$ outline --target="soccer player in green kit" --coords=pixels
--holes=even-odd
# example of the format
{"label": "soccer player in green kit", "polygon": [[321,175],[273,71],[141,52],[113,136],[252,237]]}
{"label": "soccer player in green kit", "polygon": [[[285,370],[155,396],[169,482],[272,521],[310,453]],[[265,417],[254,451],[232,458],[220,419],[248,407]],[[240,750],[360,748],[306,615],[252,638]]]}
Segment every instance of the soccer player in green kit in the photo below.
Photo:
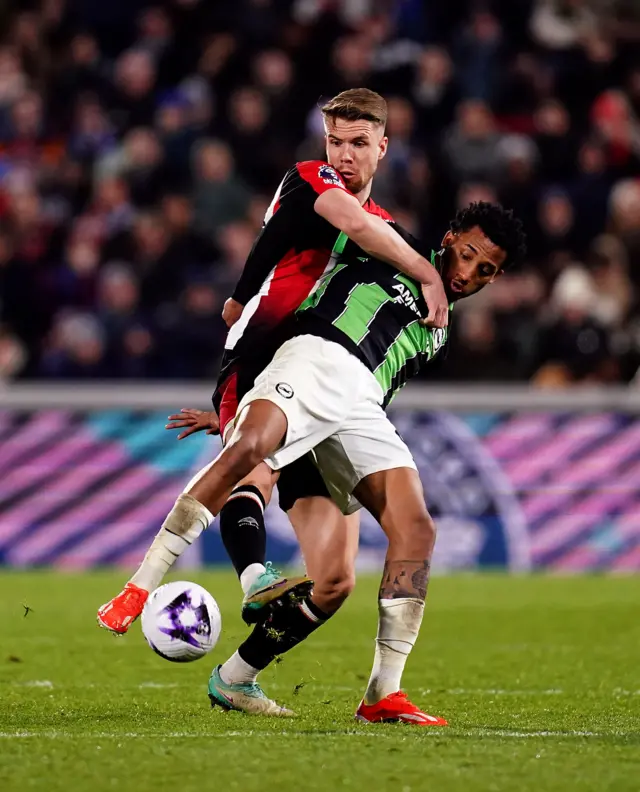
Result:
{"label": "soccer player in green kit", "polygon": [[[364,505],[378,521],[390,540],[379,595],[379,621],[373,672],[355,717],[368,723],[395,720],[416,725],[446,725],[446,721],[424,713],[400,690],[403,667],[418,635],[424,608],[435,532],[412,455],[383,411],[395,393],[445,346],[448,330],[427,329],[421,321],[424,310],[418,285],[383,262],[369,257],[342,236],[336,244],[334,265],[299,309],[291,334],[239,404],[233,436],[210,469],[209,477],[196,483],[189,494],[216,513],[230,488],[262,459],[276,470],[311,451],[332,497],[346,514]],[[451,304],[481,290],[525,254],[521,222],[500,206],[478,202],[459,212],[442,242],[441,251],[430,254],[439,269]],[[212,674],[209,684],[211,702],[227,708],[274,715],[293,714],[267,698],[256,681],[257,673],[316,629],[321,622],[302,607],[276,613],[266,624],[258,625],[236,653]]]}
{"label": "soccer player in green kit", "polygon": [[[396,391],[447,343],[447,330],[427,329],[420,318],[427,314],[418,285],[389,266],[363,252],[341,234],[334,248],[333,265],[298,311],[297,320],[286,341],[240,403],[230,442],[201,479],[190,487],[189,496],[216,515],[233,486],[262,459],[275,471],[312,451],[331,497],[348,514],[363,505],[376,517],[390,540],[379,595],[379,622],[373,670],[356,718],[366,722],[399,721],[419,726],[446,725],[446,721],[423,712],[399,689],[405,662],[417,638],[424,608],[435,532],[412,456],[383,411]],[[524,255],[524,237],[520,222],[499,206],[480,202],[459,212],[442,241],[441,250],[430,257],[440,272],[450,304],[482,289]],[[213,671],[208,687],[212,704],[253,714],[288,716],[292,712],[268,699],[255,679],[273,659],[299,644],[333,614],[323,614],[311,595],[310,603],[276,611],[268,621],[258,625],[230,659]],[[331,552],[355,559],[357,544],[345,533],[345,548],[331,547]],[[179,509],[166,518],[180,522]],[[325,546],[319,529],[317,545]]]}

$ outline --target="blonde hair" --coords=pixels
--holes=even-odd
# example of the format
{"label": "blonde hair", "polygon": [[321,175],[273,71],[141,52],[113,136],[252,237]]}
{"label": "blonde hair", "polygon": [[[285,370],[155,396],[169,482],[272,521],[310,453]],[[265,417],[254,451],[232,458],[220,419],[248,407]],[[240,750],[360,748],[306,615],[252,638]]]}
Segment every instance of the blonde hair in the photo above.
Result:
{"label": "blonde hair", "polygon": [[322,114],[325,118],[329,117],[334,119],[338,118],[351,121],[364,120],[380,125],[385,128],[387,120],[387,103],[383,97],[377,93],[365,88],[358,88],[344,91],[334,97],[321,107]]}

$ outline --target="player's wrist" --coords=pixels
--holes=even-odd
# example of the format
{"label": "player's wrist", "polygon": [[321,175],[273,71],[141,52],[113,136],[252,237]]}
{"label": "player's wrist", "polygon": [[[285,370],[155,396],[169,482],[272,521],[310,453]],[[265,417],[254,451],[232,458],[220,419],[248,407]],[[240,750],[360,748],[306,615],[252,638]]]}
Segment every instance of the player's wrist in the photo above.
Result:
{"label": "player's wrist", "polygon": [[435,268],[425,257],[417,255],[412,265],[418,273],[417,279],[423,286],[430,286],[436,284],[441,281],[440,275]]}

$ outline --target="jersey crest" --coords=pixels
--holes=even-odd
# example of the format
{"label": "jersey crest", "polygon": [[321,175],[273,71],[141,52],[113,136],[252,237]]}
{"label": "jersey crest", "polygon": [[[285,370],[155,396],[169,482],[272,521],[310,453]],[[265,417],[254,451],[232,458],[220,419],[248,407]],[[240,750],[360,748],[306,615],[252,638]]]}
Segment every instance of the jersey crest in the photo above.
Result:
{"label": "jersey crest", "polygon": [[339,186],[343,186],[343,183],[335,169],[329,165],[320,165],[318,172],[318,176],[322,179],[324,183],[329,184],[334,184]]}

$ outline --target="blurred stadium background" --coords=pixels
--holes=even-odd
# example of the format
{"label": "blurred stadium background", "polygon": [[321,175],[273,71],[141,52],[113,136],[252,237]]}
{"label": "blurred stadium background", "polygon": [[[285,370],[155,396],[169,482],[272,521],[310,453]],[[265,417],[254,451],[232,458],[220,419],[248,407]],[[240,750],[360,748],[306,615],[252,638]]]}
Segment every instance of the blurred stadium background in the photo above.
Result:
{"label": "blurred stadium background", "polygon": [[[349,87],[369,86],[388,97],[390,147],[375,180],[373,196],[413,232],[437,244],[456,208],[474,199],[499,200],[521,215],[530,241],[526,266],[456,309],[450,354],[394,402],[393,419],[414,450],[440,528],[437,565],[442,570],[494,566],[521,569],[640,571],[640,41],[640,6],[633,0],[452,0],[442,2],[354,0],[166,0],[42,0],[0,4],[0,564],[82,569],[111,563],[134,567],[189,474],[217,451],[217,440],[197,436],[178,443],[163,427],[167,414],[187,405],[207,409],[224,338],[220,309],[239,275],[274,189],[293,161],[323,156],[319,100]],[[270,557],[279,562],[296,560],[296,545],[284,516],[273,506],[269,513]],[[377,526],[364,518],[361,562],[378,568],[385,542]],[[210,531],[187,563],[225,561],[216,530]]]}

